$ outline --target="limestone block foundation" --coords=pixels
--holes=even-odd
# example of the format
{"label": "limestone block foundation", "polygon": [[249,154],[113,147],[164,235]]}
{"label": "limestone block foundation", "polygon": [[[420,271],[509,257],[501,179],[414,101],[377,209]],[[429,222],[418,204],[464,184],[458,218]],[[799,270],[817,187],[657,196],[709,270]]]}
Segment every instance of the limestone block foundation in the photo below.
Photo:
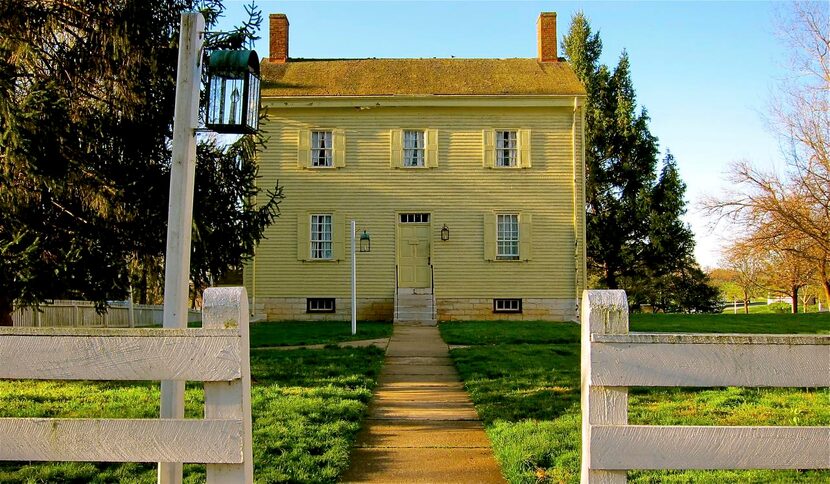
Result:
{"label": "limestone block foundation", "polygon": [[578,311],[576,299],[522,298],[522,313],[494,313],[493,308],[493,298],[436,298],[438,320],[448,321],[477,320],[540,320],[563,321],[577,321]]}
{"label": "limestone block foundation", "polygon": [[[333,320],[342,321],[351,319],[351,301],[350,297],[340,298],[335,298],[335,312],[329,313],[307,313],[307,299],[303,297],[257,297],[253,313],[266,315],[266,320],[271,321],[297,320],[302,321],[328,321]],[[393,298],[363,298],[357,297],[357,320],[378,321],[389,321],[393,320],[394,304]]]}

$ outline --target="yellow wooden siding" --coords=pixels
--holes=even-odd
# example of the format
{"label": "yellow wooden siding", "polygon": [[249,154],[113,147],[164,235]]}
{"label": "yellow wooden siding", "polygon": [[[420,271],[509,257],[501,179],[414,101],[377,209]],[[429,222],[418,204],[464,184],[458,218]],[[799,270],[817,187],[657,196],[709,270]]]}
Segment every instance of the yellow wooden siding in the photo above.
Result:
{"label": "yellow wooden siding", "polygon": [[[268,230],[256,253],[256,297],[348,296],[349,292],[349,257],[336,262],[298,261],[298,213],[337,213],[346,224],[354,217],[360,230],[365,228],[372,236],[372,252],[358,254],[358,291],[361,297],[393,297],[395,275],[395,234],[398,212],[431,212],[432,256],[437,297],[524,297],[575,298],[581,276],[576,269],[585,263],[574,258],[575,234],[582,234],[582,215],[574,215],[574,200],[581,200],[582,191],[574,192],[573,138],[581,143],[581,116],[575,123],[572,108],[389,108],[362,110],[347,108],[270,109],[264,128],[270,143],[260,159],[260,185],[271,188],[278,179],[286,196],[281,205],[281,216]],[[532,217],[532,258],[528,261],[486,261],[484,255],[484,216],[495,211],[512,211]],[[529,131],[533,164],[528,170],[488,169],[482,168],[483,133],[501,126],[518,126]],[[297,167],[299,133],[312,127],[326,125],[342,130],[346,155],[345,168],[338,170],[308,170]],[[436,134],[438,165],[429,170],[395,170],[393,135],[403,127],[422,126]],[[440,241],[440,229],[445,223],[451,231],[450,241]],[[248,263],[245,281],[251,291],[253,283]],[[348,251],[348,230],[343,230],[342,241]],[[575,152],[581,157],[582,147],[578,146]],[[576,171],[581,173],[581,159]]]}

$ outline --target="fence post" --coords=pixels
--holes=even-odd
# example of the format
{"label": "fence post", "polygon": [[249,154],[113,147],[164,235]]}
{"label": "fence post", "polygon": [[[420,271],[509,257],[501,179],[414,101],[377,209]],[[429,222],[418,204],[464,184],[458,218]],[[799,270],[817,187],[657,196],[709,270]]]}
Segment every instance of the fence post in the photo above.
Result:
{"label": "fence post", "polygon": [[242,464],[207,464],[207,484],[240,483],[253,483],[252,430],[251,415],[249,325],[248,301],[246,290],[242,287],[207,288],[203,296],[202,319],[204,328],[238,328],[240,332],[241,379],[229,382],[205,382],[205,419],[238,419],[243,421]]}
{"label": "fence post", "polygon": [[627,474],[626,470],[616,471],[591,470],[591,429],[592,425],[627,425],[628,387],[603,387],[593,386],[591,380],[591,334],[628,334],[628,309],[626,293],[622,290],[587,290],[583,292],[581,322],[581,395],[582,431],[581,483],[627,483]]}

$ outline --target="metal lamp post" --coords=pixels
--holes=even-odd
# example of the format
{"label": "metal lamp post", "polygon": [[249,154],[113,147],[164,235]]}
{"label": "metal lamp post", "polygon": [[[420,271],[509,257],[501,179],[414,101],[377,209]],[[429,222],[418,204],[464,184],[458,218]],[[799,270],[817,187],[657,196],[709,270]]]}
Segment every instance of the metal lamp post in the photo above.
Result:
{"label": "metal lamp post", "polygon": [[[356,278],[356,221],[352,219],[351,224],[351,334],[355,336],[357,327]],[[371,248],[371,239],[365,228],[360,236],[360,252],[370,252]]]}

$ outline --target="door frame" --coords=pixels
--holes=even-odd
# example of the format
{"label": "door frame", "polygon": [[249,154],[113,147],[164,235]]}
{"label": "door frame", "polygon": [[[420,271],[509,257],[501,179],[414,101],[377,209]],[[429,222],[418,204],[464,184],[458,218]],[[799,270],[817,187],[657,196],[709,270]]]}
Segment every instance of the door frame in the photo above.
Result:
{"label": "door frame", "polygon": [[[423,224],[428,226],[429,235],[428,236],[429,245],[428,266],[430,270],[430,275],[428,288],[432,288],[434,284],[432,273],[432,261],[434,257],[432,235],[434,214],[431,210],[396,210],[394,217],[395,230],[394,251],[394,260],[396,268],[399,267],[399,255],[398,244],[400,240],[400,226],[404,223],[400,221],[401,214],[428,214],[429,218],[429,222],[413,223],[414,224]],[[400,271],[396,270],[396,287],[400,287],[399,272]]]}

